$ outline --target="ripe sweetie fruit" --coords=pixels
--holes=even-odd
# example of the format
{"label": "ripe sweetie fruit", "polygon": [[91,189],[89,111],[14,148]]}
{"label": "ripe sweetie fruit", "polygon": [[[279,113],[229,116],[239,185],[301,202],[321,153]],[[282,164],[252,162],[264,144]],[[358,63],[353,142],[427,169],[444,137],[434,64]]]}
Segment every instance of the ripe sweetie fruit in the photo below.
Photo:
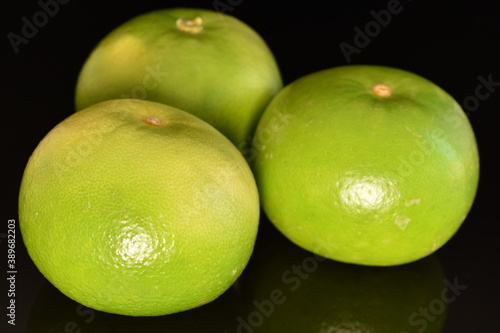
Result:
{"label": "ripe sweetie fruit", "polygon": [[236,146],[243,146],[254,130],[260,116],[268,102],[282,87],[282,79],[273,54],[261,36],[247,24],[232,16],[205,9],[189,8],[171,8],[154,11],[140,15],[124,23],[112,31],[95,47],[81,69],[76,88],[76,109],[79,110],[101,101],[120,98],[145,99],[170,105],[191,113],[208,122],[230,139]]}
{"label": "ripe sweetie fruit", "polygon": [[116,314],[136,316],[154,316],[184,311],[211,302],[227,290],[243,271],[251,255],[256,237],[260,212],[258,192],[251,170],[242,155],[229,140],[207,123],[188,113],[159,103],[129,99],[102,102],[75,113],[53,128],[39,144],[28,161],[21,184],[19,202],[20,227],[25,245],[32,260],[44,276],[65,295],[90,308]]}
{"label": "ripe sweetie fruit", "polygon": [[323,70],[303,77],[285,87],[271,102],[261,118],[254,139],[254,149],[258,150],[253,167],[260,193],[262,206],[269,218],[281,232],[297,245],[328,258],[354,264],[381,266],[396,265],[415,261],[436,251],[454,235],[466,217],[473,203],[479,179],[479,159],[476,141],[471,125],[457,102],[445,91],[430,81],[410,72],[390,67],[367,65],[351,65]]}

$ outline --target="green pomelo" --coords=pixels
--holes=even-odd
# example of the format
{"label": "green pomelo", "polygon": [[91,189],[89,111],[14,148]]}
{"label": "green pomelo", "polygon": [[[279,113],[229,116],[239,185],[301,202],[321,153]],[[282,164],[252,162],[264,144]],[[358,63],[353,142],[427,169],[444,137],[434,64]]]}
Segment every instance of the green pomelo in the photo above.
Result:
{"label": "green pomelo", "polygon": [[260,214],[258,191],[251,171],[246,161],[230,141],[210,125],[189,113],[159,103],[130,99],[101,102],[71,115],[51,130],[39,144],[28,161],[21,184],[19,200],[20,229],[29,255],[42,274],[65,295],[90,308],[111,313],[135,316],[156,316],[188,310],[213,301],[232,285],[246,266],[254,247]]}
{"label": "green pomelo", "polygon": [[291,83],[276,96],[263,114],[254,137],[254,148],[257,152],[253,167],[260,193],[262,206],[270,219],[282,233],[299,246],[328,258],[349,263],[386,266],[406,263],[420,259],[436,251],[455,234],[466,217],[474,201],[479,177],[479,162],[477,146],[472,127],[460,106],[448,93],[427,79],[403,70],[381,66],[358,65],[333,68],[310,74]]}
{"label": "green pomelo", "polygon": [[119,98],[132,98],[149,100],[173,106],[194,114],[212,125],[226,136],[237,146],[243,146],[253,132],[260,116],[268,102],[282,87],[282,79],[272,52],[259,34],[245,23],[232,16],[209,10],[192,8],[174,8],[154,11],[140,15],[124,23],[109,33],[94,49],[81,69],[76,88],[76,109],[79,110],[101,101]]}

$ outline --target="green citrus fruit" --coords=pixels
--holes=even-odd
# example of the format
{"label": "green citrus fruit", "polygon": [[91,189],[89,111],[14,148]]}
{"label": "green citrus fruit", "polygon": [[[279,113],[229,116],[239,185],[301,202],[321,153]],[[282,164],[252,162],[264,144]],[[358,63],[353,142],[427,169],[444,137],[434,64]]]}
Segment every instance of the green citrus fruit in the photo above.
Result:
{"label": "green citrus fruit", "polygon": [[73,114],[50,131],[37,147],[28,161],[20,187],[19,212],[21,232],[30,257],[44,276],[65,295],[90,308],[112,313],[136,316],[160,315],[183,311],[211,302],[229,288],[242,272],[253,250],[260,214],[258,194],[252,173],[245,159],[229,140],[207,123],[188,113],[159,103],[129,99],[102,102]]}
{"label": "green citrus fruit", "polygon": [[283,237],[276,235],[265,243],[258,241],[252,257],[239,283],[243,298],[247,300],[247,309],[241,313],[238,320],[233,319],[235,327],[234,332],[272,333],[279,332],[299,333],[308,332],[337,332],[348,333],[383,332],[392,333],[442,332],[447,314],[448,304],[457,297],[449,287],[451,281],[447,281],[442,267],[435,254],[412,263],[390,267],[374,267],[348,264],[330,260],[313,254],[294,245]]}
{"label": "green citrus fruit", "polygon": [[308,250],[338,261],[367,265],[395,265],[411,262],[436,251],[454,235],[468,214],[476,194],[479,172],[479,160],[475,136],[468,120],[460,106],[450,95],[428,80],[417,75],[400,69],[368,65],[336,67],[310,74],[291,83],[276,96],[265,111],[256,130],[253,148],[256,152],[253,166],[264,209],[270,219],[291,241]]}
{"label": "green citrus fruit", "polygon": [[76,88],[76,105],[77,111],[100,101],[119,98],[133,98],[150,100],[173,106],[194,114],[212,125],[224,134],[236,145],[242,145],[253,132],[263,110],[270,100],[282,87],[281,75],[272,52],[259,34],[246,24],[234,17],[206,9],[186,8],[174,8],[154,11],[140,15],[126,22],[109,33],[94,49],[81,69]]}

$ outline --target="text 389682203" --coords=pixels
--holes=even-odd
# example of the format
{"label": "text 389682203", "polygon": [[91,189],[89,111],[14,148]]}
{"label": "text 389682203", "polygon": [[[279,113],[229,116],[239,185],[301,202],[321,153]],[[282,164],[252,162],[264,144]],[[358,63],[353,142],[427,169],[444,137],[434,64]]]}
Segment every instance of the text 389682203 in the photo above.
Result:
{"label": "text 389682203", "polygon": [[9,325],[15,325],[16,313],[15,295],[16,289],[16,273],[17,275],[16,260],[15,246],[16,240],[16,229],[15,231],[16,221],[13,219],[9,219],[7,226],[7,248],[8,246],[7,255],[7,277],[8,285],[7,296],[9,300],[7,308],[7,318]]}

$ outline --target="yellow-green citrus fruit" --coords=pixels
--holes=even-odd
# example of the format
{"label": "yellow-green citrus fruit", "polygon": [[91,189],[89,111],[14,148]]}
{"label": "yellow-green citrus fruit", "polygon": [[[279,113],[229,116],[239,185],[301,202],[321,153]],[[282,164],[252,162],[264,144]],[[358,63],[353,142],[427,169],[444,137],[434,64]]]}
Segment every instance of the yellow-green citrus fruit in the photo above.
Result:
{"label": "yellow-green citrus fruit", "polygon": [[455,234],[468,214],[475,197],[479,176],[479,157],[474,133],[469,121],[460,106],[447,92],[423,77],[401,69],[370,65],[352,65],[327,69],[302,77],[291,83],[276,96],[265,111],[258,125],[254,139],[255,158],[253,167],[261,197],[261,203],[269,218],[282,233],[299,246],[328,258],[349,263],[386,266],[411,262],[435,252]]}
{"label": "yellow-green citrus fruit", "polygon": [[170,105],[191,113],[211,124],[225,135],[237,146],[243,146],[253,132],[260,116],[268,102],[282,87],[282,79],[273,54],[263,39],[254,29],[235,17],[209,10],[193,8],[172,8],[153,11],[137,16],[114,29],[95,47],[81,69],[76,88],[76,107],[78,111],[100,101],[119,98],[145,99]]}
{"label": "yellow-green citrus fruit", "polygon": [[184,311],[213,301],[231,286],[244,269],[251,255],[256,237],[260,212],[258,192],[252,173],[245,159],[230,141],[210,125],[189,113],[159,103],[129,99],[101,102],[72,115],[53,128],[39,144],[28,161],[21,184],[19,202],[20,228],[28,253],[42,274],[65,295],[90,308],[116,314],[136,316],[154,316]]}
{"label": "yellow-green citrus fruit", "polygon": [[436,255],[432,255],[412,263],[390,267],[374,267],[348,264],[330,260],[301,249],[282,237],[272,237],[265,244],[259,238],[251,260],[239,282],[240,289],[243,297],[246,301],[247,307],[234,321],[234,332],[272,333],[278,332],[297,333],[311,332],[374,333],[382,332],[393,333],[442,332],[446,318],[448,305],[461,293],[453,288],[453,284],[463,288],[460,280],[447,281],[442,267]]}

